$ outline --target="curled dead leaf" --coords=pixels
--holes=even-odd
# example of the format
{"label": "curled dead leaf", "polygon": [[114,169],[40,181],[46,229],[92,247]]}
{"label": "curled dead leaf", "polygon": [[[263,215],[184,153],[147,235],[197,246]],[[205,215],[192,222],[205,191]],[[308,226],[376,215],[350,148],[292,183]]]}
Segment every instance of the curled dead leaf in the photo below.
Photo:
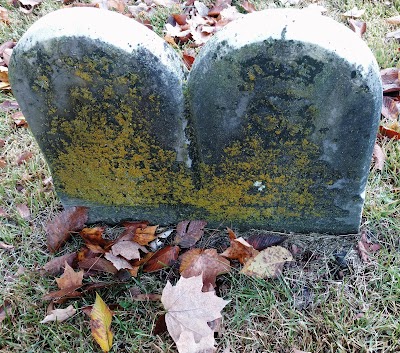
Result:
{"label": "curled dead leaf", "polygon": [[53,321],[60,322],[62,322],[73,316],[76,312],[72,305],[71,305],[64,309],[55,309],[50,311],[49,315],[48,315],[39,323],[45,323]]}
{"label": "curled dead leaf", "polygon": [[285,263],[293,260],[292,254],[286,249],[282,247],[278,246],[274,246],[265,249],[258,254],[258,255],[246,262],[241,272],[242,273],[247,275],[256,277],[261,278],[274,278],[280,275],[283,269]]}
{"label": "curled dead leaf", "polygon": [[352,30],[359,36],[362,37],[363,35],[366,31],[367,27],[365,22],[363,21],[356,20],[351,18],[350,20],[349,18],[349,25]]}

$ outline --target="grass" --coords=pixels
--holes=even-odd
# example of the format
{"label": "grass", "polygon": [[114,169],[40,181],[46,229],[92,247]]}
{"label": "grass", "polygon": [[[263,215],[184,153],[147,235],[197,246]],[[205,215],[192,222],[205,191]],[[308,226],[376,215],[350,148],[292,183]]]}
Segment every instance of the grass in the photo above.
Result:
{"label": "grass", "polygon": [[[359,236],[350,235],[338,237],[314,234],[305,237],[290,235],[284,246],[290,249],[294,244],[303,250],[295,256],[295,261],[285,269],[284,276],[275,280],[259,280],[243,276],[235,271],[218,279],[218,294],[232,302],[224,309],[222,331],[217,339],[219,353],[229,346],[231,352],[289,353],[294,348],[315,353],[387,353],[400,351],[400,164],[400,146],[398,142],[383,138],[379,142],[387,155],[383,172],[372,168],[368,184],[362,227],[373,241],[382,244],[381,251],[372,256],[369,263],[362,263],[355,248]],[[77,352],[100,351],[90,336],[89,319],[78,309],[94,303],[94,293],[72,303],[79,312],[65,323],[40,324],[46,313],[47,304],[41,299],[43,295],[56,288],[54,278],[41,276],[39,270],[52,257],[46,248],[44,226],[61,208],[54,191],[46,189],[43,183],[50,175],[42,156],[28,129],[15,127],[12,121],[12,112],[0,112],[0,139],[7,139],[6,145],[0,148],[0,156],[5,158],[7,165],[0,170],[0,205],[9,215],[8,219],[0,218],[0,240],[14,246],[12,250],[0,250],[0,307],[5,300],[12,303],[12,312],[0,325],[0,353],[17,352]],[[136,302],[131,299],[129,289],[136,286],[143,292],[160,293],[167,279],[175,279],[177,269],[169,269],[153,275],[143,275],[111,289],[103,289],[98,292],[108,304],[118,303],[124,308],[116,312],[112,325],[115,336],[112,352],[176,352],[175,345],[166,333],[156,337],[151,333],[157,318],[163,309],[159,302]],[[385,34],[396,28],[384,22],[384,18],[399,14],[400,1],[396,0],[388,5],[384,1],[330,0],[323,3],[330,16],[345,23],[341,14],[355,6],[367,10],[363,18],[367,23],[366,40],[382,68],[396,65],[398,60],[398,43],[385,40]],[[0,43],[13,39],[18,40],[32,22],[61,5],[50,0],[46,0],[30,15],[24,15],[8,4],[2,5],[9,9],[11,24],[0,28]],[[150,19],[159,35],[169,14],[169,9],[159,9]],[[77,250],[81,244],[78,240],[71,240],[58,255]],[[17,210],[18,204],[27,204],[31,213],[29,220],[22,218]],[[33,151],[33,158],[18,166],[15,161],[25,151]],[[260,0],[254,0],[257,10],[272,5]],[[13,99],[11,95],[0,94],[0,102]],[[216,238],[224,232],[209,230]],[[308,2],[301,1],[295,6],[304,7]],[[101,280],[112,280],[106,276],[101,276]],[[218,244],[212,237],[208,242]],[[86,278],[88,283],[97,278]],[[274,6],[283,6],[277,1]]]}

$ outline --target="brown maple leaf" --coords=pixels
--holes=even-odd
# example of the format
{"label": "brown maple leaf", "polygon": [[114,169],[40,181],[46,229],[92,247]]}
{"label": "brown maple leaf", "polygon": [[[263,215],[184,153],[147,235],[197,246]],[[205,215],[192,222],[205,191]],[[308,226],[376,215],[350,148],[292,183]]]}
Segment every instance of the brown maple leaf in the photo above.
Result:
{"label": "brown maple leaf", "polygon": [[204,292],[212,290],[216,287],[216,276],[222,274],[230,272],[230,261],[219,255],[215,249],[208,249],[204,250],[200,249],[192,249],[183,254],[181,258],[180,272],[183,277],[187,278],[202,275],[203,283],[203,290]]}
{"label": "brown maple leaf", "polygon": [[81,296],[81,292],[75,291],[82,286],[83,277],[84,271],[75,272],[68,264],[69,263],[65,262],[65,269],[63,274],[60,278],[56,278],[57,284],[60,290],[49,293],[42,298],[45,300],[50,300],[60,298],[73,298]]}
{"label": "brown maple leaf", "polygon": [[200,343],[202,349],[214,349],[214,331],[209,327],[208,323],[222,317],[221,310],[230,302],[217,297],[214,292],[202,292],[203,283],[201,275],[188,278],[181,277],[175,286],[168,282],[162,293],[161,300],[167,312],[165,316],[165,320],[168,331],[177,345],[179,352],[195,352]]}

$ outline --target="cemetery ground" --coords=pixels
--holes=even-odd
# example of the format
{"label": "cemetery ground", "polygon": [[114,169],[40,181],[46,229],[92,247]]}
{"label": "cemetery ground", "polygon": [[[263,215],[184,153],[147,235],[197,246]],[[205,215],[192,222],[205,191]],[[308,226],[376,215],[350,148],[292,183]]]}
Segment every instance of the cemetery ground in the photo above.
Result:
{"label": "cemetery ground", "polygon": [[[361,228],[362,234],[336,236],[316,234],[304,236],[290,234],[281,245],[292,252],[294,261],[287,263],[281,275],[271,279],[259,279],[239,273],[241,265],[236,263],[229,273],[217,277],[216,294],[230,301],[222,312],[223,321],[216,339],[218,352],[353,352],[367,353],[400,352],[400,342],[400,149],[398,140],[379,135],[377,142],[384,154],[372,161]],[[78,352],[101,351],[91,335],[88,317],[82,309],[95,303],[95,291],[86,292],[83,297],[72,299],[54,307],[65,308],[71,304],[77,313],[64,322],[40,323],[47,314],[49,302],[42,297],[57,289],[54,275],[43,275],[42,267],[53,257],[75,252],[84,245],[80,236],[73,236],[54,255],[47,250],[45,226],[60,212],[60,204],[54,192],[46,164],[19,111],[13,107],[14,97],[6,90],[1,90],[0,96],[0,352]],[[115,305],[111,327],[114,337],[111,352],[176,352],[176,346],[166,331],[157,335],[153,332],[157,320],[165,310],[159,301],[137,301],[137,293],[160,295],[168,280],[175,284],[180,276],[176,265],[153,273],[141,273],[136,277],[115,278],[112,274],[101,273],[84,279],[84,283],[107,282],[112,286],[98,289],[98,293],[109,306]],[[399,55],[399,45],[395,39],[387,39],[386,35],[400,27],[385,20],[400,13],[400,2],[331,0],[318,4],[326,8],[327,15],[347,24],[348,18],[341,15],[355,7],[365,11],[359,19],[367,23],[367,30],[363,37],[375,55],[381,68],[396,67]],[[17,41],[30,25],[45,14],[63,6],[60,2],[45,0],[35,5],[16,0],[0,4],[8,11],[0,13],[1,26],[0,44],[13,40]],[[160,0],[154,1],[152,14],[141,15],[142,21],[150,23],[157,34],[164,36],[165,25],[171,13],[181,13],[183,6]],[[207,228],[196,248],[215,248],[220,254],[229,244],[226,226],[235,229],[235,224],[225,224],[215,229]],[[310,2],[279,2],[253,1],[257,11],[273,5],[279,7],[307,7]],[[189,59],[197,49],[190,46],[191,41],[179,46],[168,35],[166,40]],[[234,0],[232,5],[244,12],[249,3]],[[121,226],[109,228],[105,234],[111,237],[121,232]],[[127,8],[119,8],[119,1],[108,1],[111,6],[128,13]],[[258,232],[235,232],[245,238]],[[204,1],[208,8],[213,8],[213,1]],[[167,245],[175,237],[173,232],[166,241]],[[353,17],[361,15],[354,10]]]}

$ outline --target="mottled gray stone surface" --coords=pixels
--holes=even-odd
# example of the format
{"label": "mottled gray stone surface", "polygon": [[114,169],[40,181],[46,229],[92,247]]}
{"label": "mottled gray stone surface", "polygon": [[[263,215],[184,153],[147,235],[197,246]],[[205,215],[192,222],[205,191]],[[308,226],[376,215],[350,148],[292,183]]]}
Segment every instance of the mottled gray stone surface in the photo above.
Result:
{"label": "mottled gray stone surface", "polygon": [[[225,195],[244,217],[237,218],[261,227],[302,232],[310,231],[340,233],[356,232],[359,227],[370,161],[380,114],[382,93],[378,67],[372,54],[363,41],[347,28],[326,17],[297,10],[271,10],[252,14],[229,25],[208,42],[196,59],[189,78],[189,99],[191,106],[193,128],[196,132],[199,149],[200,170],[206,166],[233,191]],[[210,183],[206,176],[203,183]]]}
{"label": "mottled gray stone surface", "polygon": [[117,222],[122,219],[145,219],[159,223],[173,223],[188,218],[203,218],[214,224],[225,223],[243,228],[265,228],[280,231],[346,233],[358,231],[369,165],[381,108],[381,86],[377,64],[366,44],[348,29],[328,18],[298,10],[271,10],[251,14],[227,26],[203,47],[187,79],[179,56],[151,31],[132,20],[111,12],[78,8],[58,11],[46,16],[31,27],[15,48],[10,65],[10,77],[14,93],[50,166],[57,191],[64,205],[85,205],[91,207],[90,221]]}

